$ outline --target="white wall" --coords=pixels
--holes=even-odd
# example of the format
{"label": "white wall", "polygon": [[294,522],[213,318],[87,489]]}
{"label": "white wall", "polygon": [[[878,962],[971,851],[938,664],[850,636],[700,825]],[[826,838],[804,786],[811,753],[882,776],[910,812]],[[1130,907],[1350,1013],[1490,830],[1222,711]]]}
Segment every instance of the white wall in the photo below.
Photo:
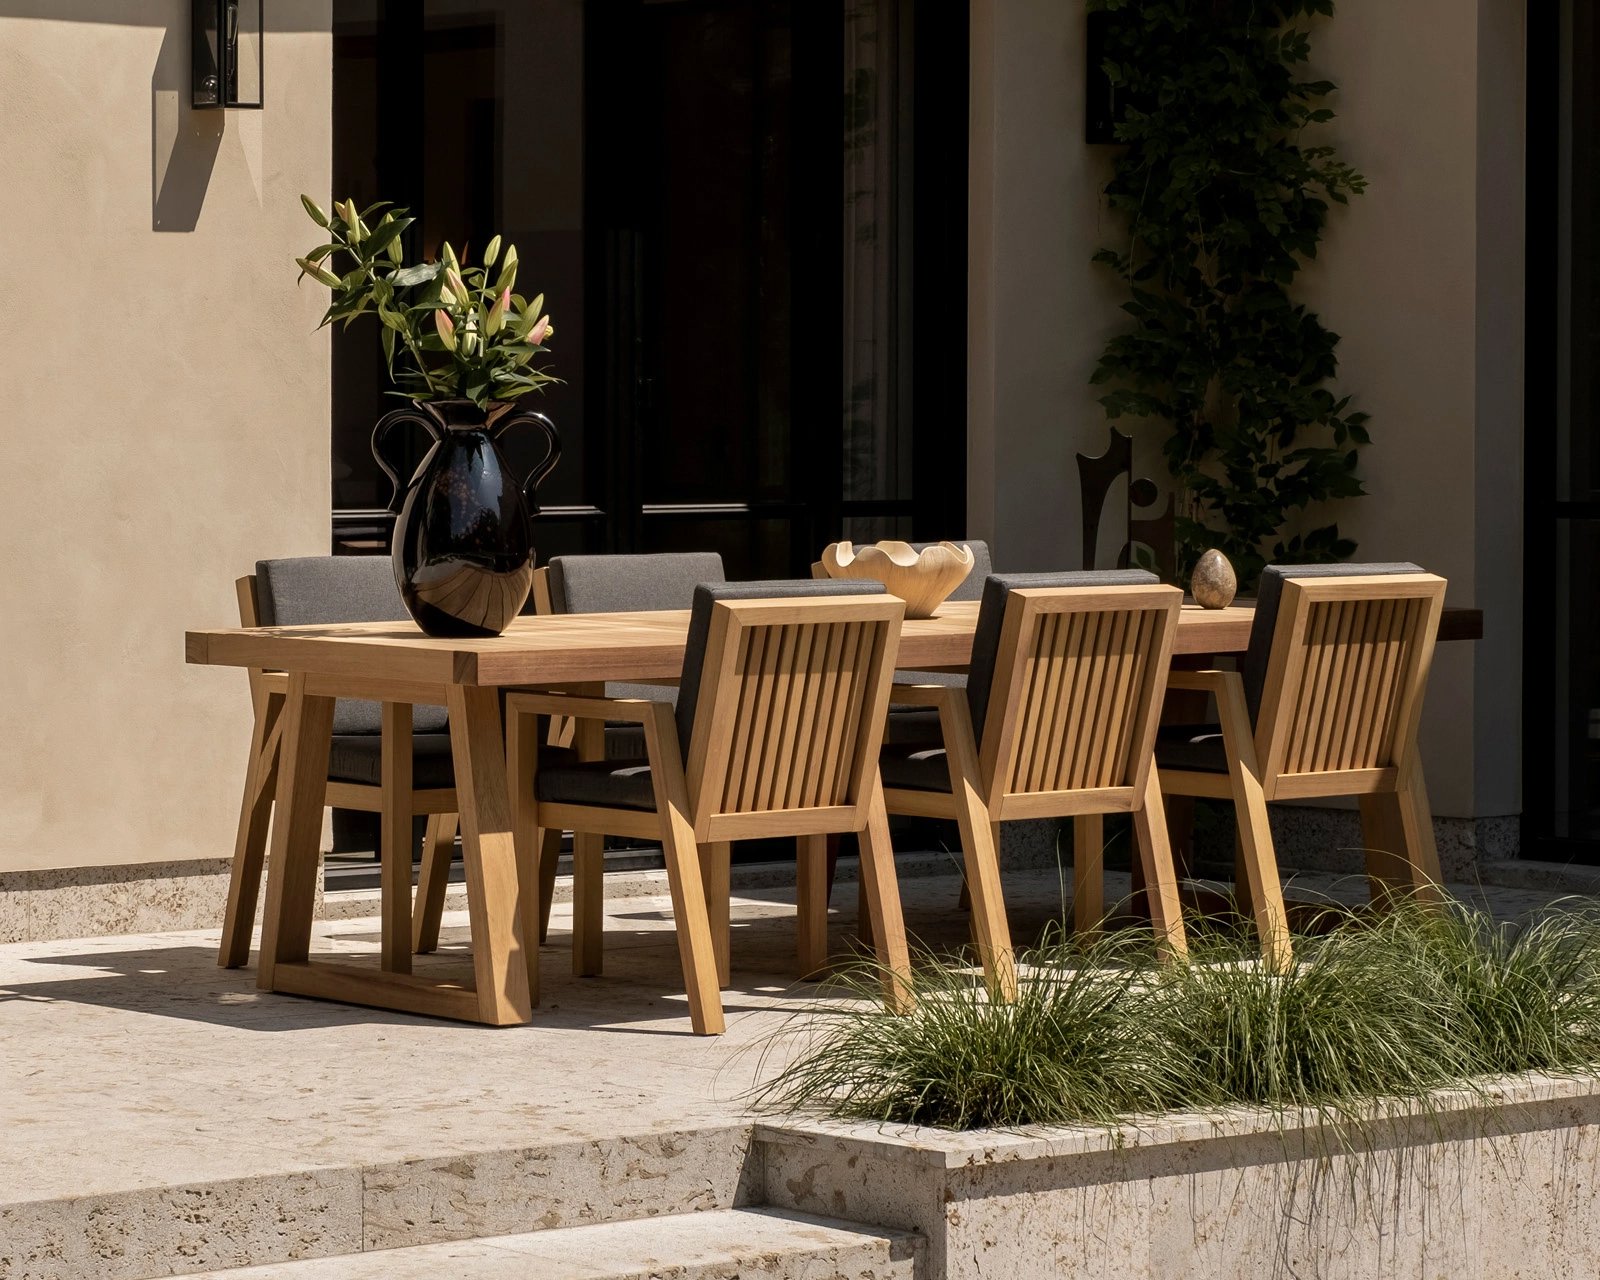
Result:
{"label": "white wall", "polygon": [[[1340,0],[1335,17],[1314,28],[1314,71],[1341,85],[1328,135],[1372,182],[1367,194],[1334,214],[1317,261],[1304,273],[1299,293],[1342,338],[1339,382],[1374,419],[1363,467],[1371,495],[1338,509],[1340,526],[1360,540],[1360,558],[1414,560],[1451,578],[1450,602],[1488,609],[1486,642],[1441,646],[1424,728],[1424,751],[1436,813],[1486,817],[1519,809],[1521,437],[1521,0]],[[1076,567],[1080,543],[1075,452],[1100,453],[1107,429],[1088,377],[1108,334],[1120,327],[1117,291],[1089,256],[1118,233],[1100,198],[1112,151],[1083,143],[1083,6],[1054,0],[973,0],[969,518],[975,536],[989,535],[1003,568]],[[1157,473],[1157,439],[1136,436],[1144,469]]]}
{"label": "white wall", "polygon": [[243,673],[184,666],[183,629],[236,623],[232,581],[259,557],[327,551],[329,502],[328,347],[314,332],[326,292],[295,285],[292,258],[317,242],[296,197],[303,190],[325,196],[330,170],[331,53],[328,0],[276,0],[268,6],[264,112],[189,112],[189,0],[0,0],[0,220],[8,253],[0,304],[0,401],[8,423],[0,439],[0,740],[0,870],[229,856],[250,727]]}

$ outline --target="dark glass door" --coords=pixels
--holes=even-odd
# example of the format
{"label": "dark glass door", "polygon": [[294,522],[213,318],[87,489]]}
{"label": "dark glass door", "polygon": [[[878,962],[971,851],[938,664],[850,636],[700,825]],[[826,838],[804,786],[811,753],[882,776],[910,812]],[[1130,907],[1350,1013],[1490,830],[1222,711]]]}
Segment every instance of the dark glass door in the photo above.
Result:
{"label": "dark glass door", "polygon": [[[965,263],[966,2],[959,0],[428,0],[335,0],[335,193],[397,200],[421,216],[407,250],[430,257],[441,240],[480,245],[498,229],[519,245],[523,284],[544,290],[557,326],[551,368],[565,380],[541,397],[567,445],[562,464],[541,490],[539,557],[574,551],[718,549],[735,578],[803,572],[827,541],[840,537],[964,535],[964,479],[940,460],[965,455],[965,383],[957,352]],[[358,326],[335,336],[334,497],[336,538],[350,551],[382,548],[385,488],[365,449],[372,423],[387,405],[374,335]],[[935,292],[918,281],[937,281],[938,347],[915,336]]]}
{"label": "dark glass door", "polygon": [[615,443],[613,546],[639,550],[716,549],[735,578],[786,573],[804,559],[823,526],[812,500],[838,484],[823,472],[799,423],[825,414],[804,371],[833,364],[825,337],[808,358],[802,335],[836,329],[838,309],[837,237],[795,234],[823,219],[835,228],[840,198],[838,99],[840,9],[833,5],[774,0],[689,0],[665,4],[609,0],[591,5],[588,89],[590,227],[597,237],[595,345],[605,353],[604,385],[618,390],[607,427]]}
{"label": "dark glass door", "polygon": [[1527,507],[1525,850],[1533,856],[1600,860],[1600,24],[1590,3],[1568,0],[1530,15],[1529,280]]}

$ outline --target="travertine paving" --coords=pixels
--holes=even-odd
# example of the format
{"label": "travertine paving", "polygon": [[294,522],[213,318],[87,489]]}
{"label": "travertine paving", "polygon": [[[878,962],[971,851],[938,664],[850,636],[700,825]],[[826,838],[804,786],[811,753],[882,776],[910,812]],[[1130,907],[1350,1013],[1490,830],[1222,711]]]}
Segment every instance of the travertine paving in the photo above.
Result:
{"label": "travertine paving", "polygon": [[[735,894],[734,985],[725,995],[730,1031],[721,1039],[696,1039],[689,1031],[664,896],[617,896],[608,902],[606,977],[574,980],[568,961],[570,915],[558,908],[544,958],[544,1000],[532,1026],[495,1030],[256,992],[253,970],[225,971],[215,966],[216,931],[15,944],[0,949],[0,1276],[132,1276],[212,1268],[564,1227],[593,1221],[602,1202],[629,1216],[727,1209],[748,1202],[749,1089],[777,1069],[823,989],[793,980],[793,891],[770,887]],[[967,930],[954,876],[905,880],[908,925],[931,945],[956,946]],[[1007,899],[1019,942],[1062,918],[1061,879],[1054,871],[1010,874]],[[370,956],[377,946],[374,920],[340,920],[319,925],[318,949]],[[439,969],[466,966],[464,914],[450,915],[442,953],[417,963]],[[1496,910],[1513,915],[1548,904],[1550,892],[1493,890]],[[835,941],[843,952],[854,929],[854,885],[836,890]],[[1359,884],[1308,877],[1299,889],[1358,896]],[[1110,896],[1126,891],[1126,877],[1111,877]]]}

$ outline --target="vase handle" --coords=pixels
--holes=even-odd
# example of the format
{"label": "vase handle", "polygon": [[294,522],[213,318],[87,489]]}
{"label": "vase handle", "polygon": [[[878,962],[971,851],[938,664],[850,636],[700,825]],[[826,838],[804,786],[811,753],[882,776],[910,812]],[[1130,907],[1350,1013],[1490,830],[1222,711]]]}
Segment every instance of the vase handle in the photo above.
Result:
{"label": "vase handle", "polygon": [[422,426],[437,445],[443,438],[443,428],[421,402],[396,409],[383,416],[374,427],[371,439],[371,451],[377,464],[391,482],[392,492],[386,510],[392,514],[398,513],[407,487],[400,477],[397,467],[390,462],[383,452],[384,445],[393,427],[405,423]]}
{"label": "vase handle", "polygon": [[498,417],[490,426],[491,437],[497,444],[508,430],[523,423],[534,424],[544,435],[547,446],[546,454],[530,471],[522,486],[522,492],[530,518],[538,512],[537,487],[555,468],[561,457],[560,436],[552,421],[542,413],[514,405],[508,411]]}

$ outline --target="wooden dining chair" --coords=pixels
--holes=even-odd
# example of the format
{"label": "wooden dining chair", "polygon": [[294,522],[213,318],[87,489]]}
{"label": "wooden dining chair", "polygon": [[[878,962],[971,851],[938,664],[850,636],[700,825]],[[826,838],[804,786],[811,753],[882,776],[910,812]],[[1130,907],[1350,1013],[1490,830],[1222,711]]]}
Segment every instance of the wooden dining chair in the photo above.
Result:
{"label": "wooden dining chair", "polygon": [[[408,972],[414,943],[411,902],[412,822],[415,815],[428,815],[423,857],[448,864],[458,824],[448,724],[444,708],[340,699],[336,704],[328,770],[328,806],[379,814],[383,923],[382,964],[388,971]],[[235,584],[241,626],[247,627],[361,621],[408,621],[387,556],[331,556],[267,560]],[[240,967],[248,961],[275,792],[287,678],[283,673],[252,668],[248,671],[254,719],[219,958],[222,967]]]}
{"label": "wooden dining chair", "polygon": [[1168,687],[1213,695],[1220,720],[1215,724],[1166,726],[1157,749],[1163,789],[1171,795],[1223,798],[1234,803],[1239,859],[1235,890],[1241,908],[1254,915],[1268,958],[1286,963],[1289,944],[1279,877],[1266,806],[1269,801],[1358,795],[1374,899],[1405,891],[1429,902],[1442,901],[1439,865],[1417,741],[1420,714],[1447,581],[1408,563],[1269,566],[1263,573],[1248,647],[1238,670],[1173,671]]}
{"label": "wooden dining chair", "polygon": [[1074,822],[1074,914],[1080,931],[1097,929],[1103,918],[1103,814],[1131,813],[1158,943],[1167,953],[1183,953],[1186,945],[1153,752],[1182,594],[1140,570],[992,576],[985,582],[966,689],[943,686],[895,686],[893,700],[937,709],[941,734],[939,746],[889,745],[880,764],[890,813],[955,819],[959,827],[977,945],[988,969],[1000,973],[1008,988],[1015,980],[995,958],[1010,953],[997,856],[1000,823],[1011,818],[1072,817]]}
{"label": "wooden dining chair", "polygon": [[[532,598],[535,614],[608,613],[688,609],[698,584],[725,582],[724,562],[716,551],[619,555],[560,555],[535,571]],[[636,722],[601,723],[554,716],[545,735],[547,745],[571,748],[580,759],[630,759],[644,756],[643,728]],[[416,950],[426,953],[437,946],[452,853],[451,845],[445,843],[433,857],[426,850],[419,875],[415,926]],[[604,837],[586,832],[573,834],[573,881],[586,887],[576,895],[590,912],[603,912]],[[556,828],[541,833],[539,943],[547,941],[562,831]],[[677,689],[670,684],[607,683],[605,697],[676,700]],[[586,936],[597,947],[601,937],[598,914]]]}
{"label": "wooden dining chair", "polygon": [[[730,979],[729,854],[734,839],[793,836],[801,839],[799,943],[802,971],[818,969],[826,955],[824,836],[834,831],[857,831],[887,999],[898,1008],[908,999],[909,960],[877,765],[904,604],[872,582],[763,582],[703,585],[695,590],[678,703],[546,693],[514,693],[508,699],[508,760],[512,772],[513,822],[522,867],[542,862],[539,832],[552,829],[650,838],[662,842],[693,1026],[697,1034],[719,1034],[724,1027],[719,988]],[[538,717],[563,715],[601,722],[624,720],[643,726],[645,756],[633,761],[570,761],[539,742]],[[574,965],[580,976],[599,972],[600,951],[590,940],[600,918],[580,901],[575,910]]]}

